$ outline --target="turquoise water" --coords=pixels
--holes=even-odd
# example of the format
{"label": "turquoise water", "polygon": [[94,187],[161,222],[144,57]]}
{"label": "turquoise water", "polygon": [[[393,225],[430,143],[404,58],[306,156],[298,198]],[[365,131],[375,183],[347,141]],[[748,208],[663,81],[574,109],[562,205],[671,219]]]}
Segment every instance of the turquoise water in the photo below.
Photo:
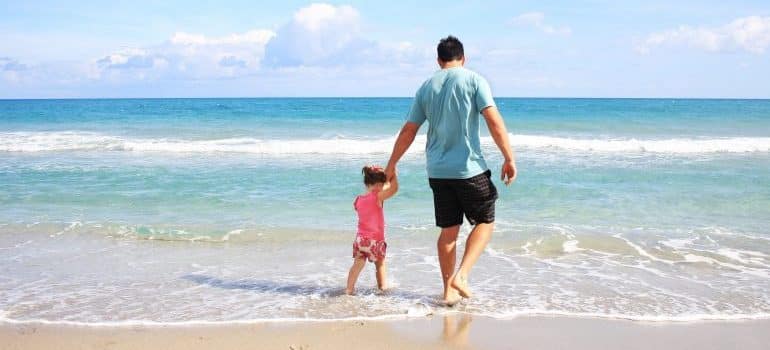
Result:
{"label": "turquoise water", "polygon": [[[432,200],[424,169],[424,129],[400,165],[401,192],[388,204],[386,212],[393,293],[384,296],[375,294],[369,270],[362,276],[363,295],[355,298],[339,296],[347,268],[356,219],[350,203],[362,189],[359,173],[363,164],[385,162],[412,100],[397,98],[335,99],[169,99],[0,101],[0,316],[8,319],[89,322],[155,321],[160,322],[237,321],[258,319],[380,317],[425,311],[454,312],[434,306],[440,283],[435,252]],[[767,317],[770,312],[770,156],[770,100],[571,99],[497,99],[517,155],[520,174],[515,184],[499,192],[496,234],[478,266],[472,284],[479,296],[455,310],[501,317],[530,313],[569,314],[654,320],[675,320]],[[493,173],[499,175],[500,154],[486,133],[482,142]]]}

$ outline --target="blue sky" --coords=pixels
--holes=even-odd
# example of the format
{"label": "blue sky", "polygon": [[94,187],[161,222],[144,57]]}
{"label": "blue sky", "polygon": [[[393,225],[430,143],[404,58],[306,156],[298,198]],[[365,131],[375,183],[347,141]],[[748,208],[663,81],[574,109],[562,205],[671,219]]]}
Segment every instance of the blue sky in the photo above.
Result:
{"label": "blue sky", "polygon": [[134,0],[129,2],[82,1],[67,4],[57,1],[6,2],[0,10],[0,98],[300,96],[411,96],[419,84],[435,70],[435,44],[448,33],[458,36],[466,46],[467,66],[487,77],[496,96],[589,97],[701,97],[770,98],[770,1],[536,1],[396,2],[312,2],[287,0],[279,2],[230,1],[208,2]]}

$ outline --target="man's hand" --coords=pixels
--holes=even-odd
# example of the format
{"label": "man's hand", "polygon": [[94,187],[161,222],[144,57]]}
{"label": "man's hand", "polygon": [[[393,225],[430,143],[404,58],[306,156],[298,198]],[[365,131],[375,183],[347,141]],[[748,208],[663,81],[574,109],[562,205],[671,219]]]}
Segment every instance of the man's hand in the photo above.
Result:
{"label": "man's hand", "polygon": [[384,172],[386,176],[387,181],[391,181],[396,175],[396,170],[395,166],[390,166],[390,165],[385,168]]}
{"label": "man's hand", "polygon": [[502,166],[501,175],[501,180],[503,180],[506,186],[510,185],[516,179],[517,171],[515,163],[512,159],[511,161],[505,161]]}

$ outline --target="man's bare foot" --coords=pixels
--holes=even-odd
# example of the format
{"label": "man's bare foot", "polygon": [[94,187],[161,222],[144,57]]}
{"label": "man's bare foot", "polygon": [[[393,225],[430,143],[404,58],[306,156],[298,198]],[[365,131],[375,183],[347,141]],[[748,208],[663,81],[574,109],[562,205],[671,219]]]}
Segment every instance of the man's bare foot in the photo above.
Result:
{"label": "man's bare foot", "polygon": [[442,304],[448,307],[452,307],[459,303],[462,299],[463,298],[458,295],[455,295],[457,296],[446,298],[440,302],[442,303]]}
{"label": "man's bare foot", "polygon": [[451,284],[450,284],[452,288],[456,289],[460,296],[464,298],[471,298],[472,294],[468,286],[467,276],[457,274],[451,278]]}
{"label": "man's bare foot", "polygon": [[352,289],[346,289],[345,292],[346,295],[352,295],[354,294],[354,290]]}
{"label": "man's bare foot", "polygon": [[447,290],[444,294],[444,298],[442,302],[444,304],[447,306],[453,306],[462,300],[462,298],[456,289],[451,287],[451,282],[450,285]]}

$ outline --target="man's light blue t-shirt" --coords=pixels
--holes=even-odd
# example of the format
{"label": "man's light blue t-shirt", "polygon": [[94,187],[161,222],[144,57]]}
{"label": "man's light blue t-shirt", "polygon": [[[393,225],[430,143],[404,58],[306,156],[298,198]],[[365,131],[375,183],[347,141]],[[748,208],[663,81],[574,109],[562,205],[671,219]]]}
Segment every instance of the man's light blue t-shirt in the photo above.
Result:
{"label": "man's light blue t-shirt", "polygon": [[465,179],[484,173],[488,168],[482,154],[479,133],[479,113],[486,107],[495,106],[489,85],[485,79],[476,73],[461,67],[439,70],[418,89],[407,121],[421,125],[427,120],[428,125],[426,152],[428,177],[444,179]]}

